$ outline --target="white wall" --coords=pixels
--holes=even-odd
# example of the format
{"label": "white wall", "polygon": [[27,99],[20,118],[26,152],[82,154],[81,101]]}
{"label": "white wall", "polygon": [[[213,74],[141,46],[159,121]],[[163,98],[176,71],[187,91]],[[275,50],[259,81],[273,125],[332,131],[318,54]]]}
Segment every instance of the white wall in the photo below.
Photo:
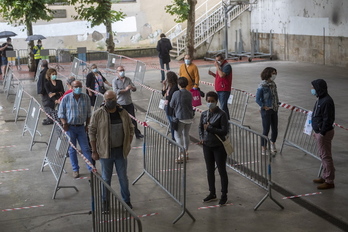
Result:
{"label": "white wall", "polygon": [[262,33],[269,33],[272,29],[274,33],[281,34],[308,35],[321,36],[323,35],[323,28],[325,28],[325,35],[337,37],[339,36],[348,37],[348,0],[257,0],[257,4],[253,5],[251,17],[251,29],[257,30]]}

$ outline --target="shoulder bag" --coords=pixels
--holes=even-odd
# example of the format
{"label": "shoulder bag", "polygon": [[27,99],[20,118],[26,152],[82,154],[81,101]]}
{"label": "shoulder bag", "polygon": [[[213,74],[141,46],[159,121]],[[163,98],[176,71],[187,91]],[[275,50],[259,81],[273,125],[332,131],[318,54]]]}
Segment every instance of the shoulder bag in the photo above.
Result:
{"label": "shoulder bag", "polygon": [[222,143],[224,147],[227,154],[227,155],[231,155],[234,151],[234,149],[231,143],[227,137],[226,136],[226,140],[225,141],[221,141],[223,140],[216,134],[215,135]]}

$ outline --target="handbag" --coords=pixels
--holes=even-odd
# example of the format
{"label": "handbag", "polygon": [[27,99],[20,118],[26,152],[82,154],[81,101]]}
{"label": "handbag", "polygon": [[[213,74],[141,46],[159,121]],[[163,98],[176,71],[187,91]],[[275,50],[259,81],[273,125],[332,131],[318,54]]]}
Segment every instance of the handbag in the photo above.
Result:
{"label": "handbag", "polygon": [[100,85],[98,80],[96,78],[96,81],[99,87],[99,91],[102,95],[103,94],[106,92],[106,87],[105,89],[104,85]]}
{"label": "handbag", "polygon": [[192,106],[196,107],[202,105],[201,100],[201,96],[199,90],[191,89],[190,91],[192,95],[193,99],[192,97]]}
{"label": "handbag", "polygon": [[176,132],[178,129],[179,123],[179,119],[173,116],[172,118],[171,125],[171,129],[175,130]]}
{"label": "handbag", "polygon": [[215,134],[215,135],[222,143],[227,154],[227,155],[231,155],[234,151],[234,149],[230,141],[226,138],[225,142],[224,140],[223,142],[222,140],[219,136]]}
{"label": "handbag", "polygon": [[[200,94],[200,96],[204,98],[205,97],[205,93],[202,91],[201,90],[198,86],[198,90]],[[194,80],[191,76],[187,69],[187,68],[185,64],[185,69],[190,78],[193,83],[194,83]]]}

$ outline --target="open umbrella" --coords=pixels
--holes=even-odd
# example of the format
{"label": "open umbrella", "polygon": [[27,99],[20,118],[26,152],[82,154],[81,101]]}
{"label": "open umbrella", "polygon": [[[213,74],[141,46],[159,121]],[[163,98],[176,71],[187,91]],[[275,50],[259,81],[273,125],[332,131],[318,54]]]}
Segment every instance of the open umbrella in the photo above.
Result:
{"label": "open umbrella", "polygon": [[46,39],[47,38],[42,35],[37,34],[35,35],[31,35],[27,37],[25,41],[29,41],[38,40]]}
{"label": "open umbrella", "polygon": [[11,31],[3,31],[1,32],[0,33],[0,38],[4,38],[16,36],[17,34]]}

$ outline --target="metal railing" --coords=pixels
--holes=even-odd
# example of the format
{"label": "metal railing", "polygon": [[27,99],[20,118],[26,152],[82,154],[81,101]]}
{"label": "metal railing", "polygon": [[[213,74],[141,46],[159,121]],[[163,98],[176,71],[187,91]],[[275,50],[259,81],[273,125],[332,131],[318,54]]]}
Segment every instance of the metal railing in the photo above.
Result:
{"label": "metal railing", "polygon": [[261,139],[264,139],[267,143],[268,149],[270,146],[270,142],[268,138],[252,130],[237,124],[233,122],[230,122],[229,138],[234,148],[234,151],[231,156],[228,157],[227,162],[228,167],[229,167],[238,173],[264,189],[268,192],[266,194],[262,199],[254,208],[256,211],[260,205],[269,197],[273,201],[281,208],[285,208],[281,204],[274,199],[272,195],[271,163],[273,158],[271,154],[262,155]]}
{"label": "metal railing", "polygon": [[238,89],[234,89],[231,91],[231,95],[232,101],[231,99],[231,104],[228,103],[229,112],[230,116],[230,119],[240,123],[242,125],[244,125],[244,120],[247,107],[249,99],[249,95],[243,91]]}
{"label": "metal railing", "polygon": [[160,102],[163,98],[162,93],[159,91],[152,91],[151,97],[149,102],[145,117],[145,121],[152,121],[157,123],[161,126],[166,128],[168,133],[169,126],[169,123],[165,110],[160,108],[160,106],[159,108]]}
{"label": "metal railing", "polygon": [[178,217],[172,222],[175,223],[186,213],[190,216],[193,221],[195,221],[195,219],[186,207],[186,160],[182,163],[177,163],[176,160],[184,150],[184,148],[170,139],[165,135],[150,127],[145,127],[144,130],[143,159],[144,171],[132,182],[133,186],[145,173],[170,196],[182,207],[182,211]]}
{"label": "metal railing", "polygon": [[15,122],[17,122],[18,118],[21,117],[26,117],[26,114],[25,116],[19,115],[19,111],[22,110],[27,114],[27,110],[21,107],[21,104],[23,96],[23,87],[21,83],[19,83],[18,86],[14,103],[12,113],[16,114],[15,115]]}
{"label": "metal railing", "polygon": [[[92,206],[93,228],[94,232],[116,231],[129,232],[142,232],[142,225],[140,220],[136,214],[129,207],[102,178],[99,173],[95,172],[91,172],[91,182]],[[103,193],[106,196],[103,200]]]}

